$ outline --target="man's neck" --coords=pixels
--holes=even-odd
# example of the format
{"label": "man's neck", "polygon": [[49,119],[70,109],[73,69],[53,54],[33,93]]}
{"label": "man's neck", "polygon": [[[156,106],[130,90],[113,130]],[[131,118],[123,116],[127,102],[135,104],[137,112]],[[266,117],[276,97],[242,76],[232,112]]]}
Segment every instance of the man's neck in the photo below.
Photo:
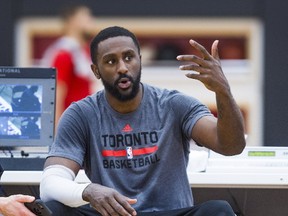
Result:
{"label": "man's neck", "polygon": [[107,92],[106,90],[105,94],[106,98],[111,107],[116,111],[123,114],[129,113],[135,111],[139,106],[142,100],[143,94],[143,87],[144,86],[140,85],[139,91],[135,97],[131,100],[123,102],[124,101],[120,101],[108,93]]}

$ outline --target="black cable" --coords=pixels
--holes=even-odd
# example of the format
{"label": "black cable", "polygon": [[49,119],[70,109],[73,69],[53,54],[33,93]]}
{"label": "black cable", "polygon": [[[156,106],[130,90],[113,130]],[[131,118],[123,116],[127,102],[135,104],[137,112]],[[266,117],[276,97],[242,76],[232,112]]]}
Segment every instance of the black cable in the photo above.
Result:
{"label": "black cable", "polygon": [[10,157],[13,158],[14,158],[14,155],[11,149],[9,149],[8,152],[10,153]]}

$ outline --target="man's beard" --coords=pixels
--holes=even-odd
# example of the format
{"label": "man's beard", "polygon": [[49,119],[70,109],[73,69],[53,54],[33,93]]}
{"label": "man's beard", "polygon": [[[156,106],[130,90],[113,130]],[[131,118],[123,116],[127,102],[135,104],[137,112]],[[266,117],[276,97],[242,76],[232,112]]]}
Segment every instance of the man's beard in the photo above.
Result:
{"label": "man's beard", "polygon": [[[106,90],[113,96],[120,101],[124,102],[127,101],[131,100],[136,97],[136,96],[139,91],[140,82],[141,76],[141,68],[135,80],[130,76],[129,76],[126,74],[121,74],[118,79],[113,83],[115,84],[111,84],[102,78],[101,79],[105,89]],[[129,80],[132,84],[132,91],[129,93],[131,94],[123,94],[119,91],[117,87],[120,79],[122,79],[123,78],[128,78]]]}

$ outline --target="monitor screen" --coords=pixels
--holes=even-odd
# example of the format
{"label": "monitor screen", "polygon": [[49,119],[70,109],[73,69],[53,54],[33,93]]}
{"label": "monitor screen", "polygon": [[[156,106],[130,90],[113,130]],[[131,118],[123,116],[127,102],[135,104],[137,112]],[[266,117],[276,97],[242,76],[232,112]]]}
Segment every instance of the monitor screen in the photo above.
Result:
{"label": "monitor screen", "polygon": [[54,135],[54,123],[55,101],[56,70],[53,68],[27,68],[5,67],[0,67],[0,147],[42,146],[48,146],[52,144]]}

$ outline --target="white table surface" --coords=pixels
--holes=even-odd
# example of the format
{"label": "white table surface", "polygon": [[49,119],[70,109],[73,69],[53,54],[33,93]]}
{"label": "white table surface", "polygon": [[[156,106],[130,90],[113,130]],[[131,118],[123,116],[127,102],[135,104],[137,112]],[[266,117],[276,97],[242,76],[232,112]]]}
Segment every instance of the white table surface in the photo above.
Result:
{"label": "white table surface", "polygon": [[[224,188],[228,187],[233,188],[288,188],[288,173],[235,173],[222,173],[192,172],[188,172],[189,181],[192,187],[199,187]],[[42,171],[4,171],[4,172],[1,178],[1,185],[38,185],[41,179]],[[76,181],[80,183],[89,182],[89,180],[82,169],[77,176]]]}

